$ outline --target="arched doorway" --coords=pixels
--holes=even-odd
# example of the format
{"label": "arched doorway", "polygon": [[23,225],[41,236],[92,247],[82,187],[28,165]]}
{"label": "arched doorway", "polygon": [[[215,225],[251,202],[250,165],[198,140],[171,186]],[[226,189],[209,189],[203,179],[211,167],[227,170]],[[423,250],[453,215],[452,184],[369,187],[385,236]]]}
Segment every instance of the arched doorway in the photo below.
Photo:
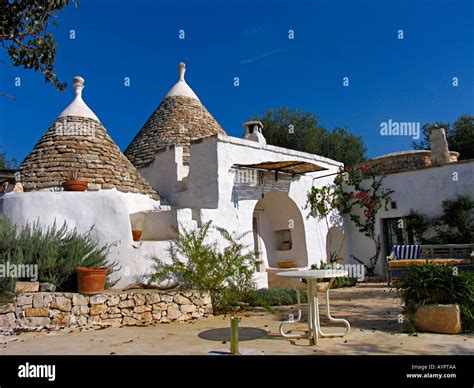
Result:
{"label": "arched doorway", "polygon": [[253,216],[253,224],[255,251],[259,259],[262,261],[265,268],[277,268],[277,262],[295,262],[297,267],[307,267],[308,263],[308,258],[304,228],[304,224],[302,215],[298,207],[293,200],[283,193],[277,192],[268,192],[257,203],[254,209]]}

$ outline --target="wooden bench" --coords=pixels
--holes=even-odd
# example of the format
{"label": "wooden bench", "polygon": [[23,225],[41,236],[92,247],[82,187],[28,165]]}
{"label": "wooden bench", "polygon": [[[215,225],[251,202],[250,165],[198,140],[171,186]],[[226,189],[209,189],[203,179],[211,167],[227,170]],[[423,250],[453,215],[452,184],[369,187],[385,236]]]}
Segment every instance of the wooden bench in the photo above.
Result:
{"label": "wooden bench", "polygon": [[[406,258],[396,258],[395,252],[399,246],[394,246],[391,254],[386,257],[387,281],[390,286],[393,277],[399,276],[411,265],[417,264],[420,265],[427,263],[433,263],[438,265],[453,264],[461,270],[471,270],[474,257],[473,249],[474,244],[448,244],[444,245],[420,245],[419,255]],[[412,249],[407,250],[411,254],[415,251]]]}

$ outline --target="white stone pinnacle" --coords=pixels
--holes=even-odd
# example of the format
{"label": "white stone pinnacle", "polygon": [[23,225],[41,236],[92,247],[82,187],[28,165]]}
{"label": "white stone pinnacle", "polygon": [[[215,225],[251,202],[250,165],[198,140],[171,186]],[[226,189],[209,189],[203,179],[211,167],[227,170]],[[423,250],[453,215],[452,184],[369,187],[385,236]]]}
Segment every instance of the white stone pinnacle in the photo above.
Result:
{"label": "white stone pinnacle", "polygon": [[180,76],[179,82],[185,82],[184,77],[186,70],[186,64],[184,62],[180,62],[180,63],[178,67],[178,72]]}
{"label": "white stone pinnacle", "polygon": [[186,65],[184,62],[180,62],[178,67],[179,79],[177,83],[173,86],[165,96],[166,97],[181,96],[194,98],[200,100],[194,92],[185,81],[184,77],[186,70]]}
{"label": "white stone pinnacle", "polygon": [[72,116],[79,117],[91,118],[100,122],[98,118],[94,113],[85,103],[82,98],[82,91],[84,87],[84,79],[78,75],[73,78],[73,86],[75,94],[75,98],[71,103],[59,116],[60,117]]}

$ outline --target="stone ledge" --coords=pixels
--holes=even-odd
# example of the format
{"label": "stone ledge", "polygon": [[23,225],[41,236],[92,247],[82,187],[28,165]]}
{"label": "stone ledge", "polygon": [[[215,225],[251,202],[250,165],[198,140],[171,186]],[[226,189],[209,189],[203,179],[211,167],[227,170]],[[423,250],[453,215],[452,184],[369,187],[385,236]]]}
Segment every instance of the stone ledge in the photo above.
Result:
{"label": "stone ledge", "polygon": [[209,316],[212,312],[211,298],[208,292],[200,291],[166,291],[137,289],[128,291],[118,290],[107,290],[100,294],[89,296],[76,293],[58,292],[38,292],[18,294],[12,303],[0,305],[0,330],[6,331],[14,329],[35,329],[46,328],[50,330],[57,330],[65,327],[76,326],[124,326],[147,325],[158,323],[168,323],[172,321],[185,321]]}

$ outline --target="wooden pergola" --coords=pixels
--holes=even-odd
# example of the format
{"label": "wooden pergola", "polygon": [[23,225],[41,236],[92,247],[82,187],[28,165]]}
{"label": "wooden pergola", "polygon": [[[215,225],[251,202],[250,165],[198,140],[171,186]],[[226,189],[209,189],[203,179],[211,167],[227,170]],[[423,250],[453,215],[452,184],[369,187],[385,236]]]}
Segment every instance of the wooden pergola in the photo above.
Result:
{"label": "wooden pergola", "polygon": [[320,166],[316,164],[304,161],[268,161],[264,162],[257,163],[251,164],[234,164],[233,167],[238,168],[253,169],[267,171],[273,171],[277,174],[280,172],[290,174],[297,175],[295,174],[302,175],[308,173],[326,170],[328,170],[327,168]]}

